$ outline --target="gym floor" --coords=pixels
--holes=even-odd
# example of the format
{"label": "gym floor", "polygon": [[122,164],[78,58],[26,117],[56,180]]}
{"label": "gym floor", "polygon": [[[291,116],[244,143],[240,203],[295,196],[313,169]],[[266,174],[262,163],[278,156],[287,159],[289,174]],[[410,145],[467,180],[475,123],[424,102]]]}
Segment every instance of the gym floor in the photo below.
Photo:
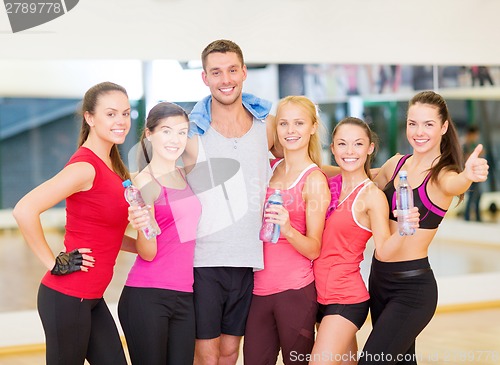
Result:
{"label": "gym floor", "polygon": [[[500,279],[500,225],[496,223],[480,223],[464,222],[457,218],[446,218],[431,247],[429,256],[439,284],[440,296],[438,310],[432,321],[416,340],[420,365],[443,364],[476,364],[483,365],[500,364],[500,287],[498,283]],[[40,279],[45,271],[24,242],[18,231],[11,229],[0,231],[0,328],[0,365],[33,365],[44,364],[43,334],[36,311],[36,295]],[[105,296],[113,312],[130,267],[134,260],[134,255],[122,252],[118,258],[114,277]],[[61,249],[62,233],[54,229],[45,233],[55,253]],[[358,334],[358,341],[361,348],[369,333],[371,326],[369,319]],[[362,266],[363,277],[368,274],[370,259],[373,248],[369,243]],[[238,364],[243,364],[241,357]]]}

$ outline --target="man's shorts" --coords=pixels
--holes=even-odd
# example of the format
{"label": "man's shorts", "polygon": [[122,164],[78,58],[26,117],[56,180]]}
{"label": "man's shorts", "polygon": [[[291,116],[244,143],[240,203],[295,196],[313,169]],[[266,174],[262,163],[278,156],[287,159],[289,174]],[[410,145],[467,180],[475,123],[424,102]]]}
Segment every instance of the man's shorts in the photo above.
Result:
{"label": "man's shorts", "polygon": [[229,267],[194,267],[194,298],[196,321],[196,339],[211,339],[216,338],[223,334],[237,336],[244,336],[246,321],[251,303],[253,288],[253,268]]}

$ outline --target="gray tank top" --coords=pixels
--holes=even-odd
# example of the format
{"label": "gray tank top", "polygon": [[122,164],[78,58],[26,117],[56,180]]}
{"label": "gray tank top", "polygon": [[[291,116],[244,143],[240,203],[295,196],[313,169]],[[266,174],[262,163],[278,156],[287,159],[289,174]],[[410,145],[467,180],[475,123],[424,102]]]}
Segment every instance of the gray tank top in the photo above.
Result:
{"label": "gray tank top", "polygon": [[192,189],[197,195],[202,205],[202,211],[195,248],[194,267],[251,267],[255,270],[263,269],[263,249],[259,234],[266,189],[271,174],[265,121],[254,119],[251,129],[241,138],[226,138],[213,128],[209,128],[203,136],[198,136],[199,151],[196,165],[186,177]]}

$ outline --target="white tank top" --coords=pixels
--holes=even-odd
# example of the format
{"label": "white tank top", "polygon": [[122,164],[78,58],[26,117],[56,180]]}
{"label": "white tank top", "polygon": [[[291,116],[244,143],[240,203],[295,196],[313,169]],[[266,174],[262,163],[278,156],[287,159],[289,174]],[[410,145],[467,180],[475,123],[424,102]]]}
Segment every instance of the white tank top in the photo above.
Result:
{"label": "white tank top", "polygon": [[257,270],[263,269],[263,248],[259,236],[263,207],[267,185],[271,174],[265,121],[254,119],[251,129],[241,138],[225,138],[213,128],[209,128],[199,139],[199,151],[196,165],[186,177],[192,189],[197,195],[202,205],[202,212],[198,228],[194,263],[194,267],[251,267]]}

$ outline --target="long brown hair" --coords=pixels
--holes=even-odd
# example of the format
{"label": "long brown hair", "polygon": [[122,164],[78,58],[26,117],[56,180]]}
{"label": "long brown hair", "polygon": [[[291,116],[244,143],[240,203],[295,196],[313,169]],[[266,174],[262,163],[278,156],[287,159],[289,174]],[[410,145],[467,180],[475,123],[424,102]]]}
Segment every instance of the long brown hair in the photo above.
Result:
{"label": "long brown hair", "polygon": [[[438,157],[439,161],[430,168],[430,180],[436,183],[440,172],[444,169],[454,171],[458,173],[462,172],[464,164],[463,155],[459,138],[456,128],[451,118],[446,102],[442,96],[432,91],[424,91],[415,95],[409,102],[408,108],[418,103],[432,106],[436,108],[441,119],[441,126],[448,120],[448,127],[446,133],[442,137],[440,145],[440,156]],[[464,194],[460,194],[459,197],[459,202],[463,200]]]}
{"label": "long brown hair", "polygon": [[[125,88],[112,82],[102,82],[90,88],[85,94],[82,103],[81,111],[82,119],[81,129],[79,134],[78,147],[80,147],[84,144],[88,137],[90,132],[90,126],[85,120],[85,112],[94,113],[99,97],[107,93],[114,91],[120,91],[128,97],[128,95]],[[117,174],[124,180],[129,179],[130,175],[119,153],[118,147],[115,143],[110,150],[110,157],[113,169],[113,171]]]}
{"label": "long brown hair", "polygon": [[364,166],[365,172],[370,179],[372,179],[371,173],[370,168],[371,170],[371,163],[375,156],[378,149],[378,137],[375,132],[373,132],[367,123],[360,119],[355,117],[346,117],[339,122],[335,127],[332,133],[332,143],[333,145],[334,138],[339,127],[343,125],[352,125],[357,126],[363,129],[369,139],[369,144],[374,143],[374,148],[373,153],[367,156]]}

